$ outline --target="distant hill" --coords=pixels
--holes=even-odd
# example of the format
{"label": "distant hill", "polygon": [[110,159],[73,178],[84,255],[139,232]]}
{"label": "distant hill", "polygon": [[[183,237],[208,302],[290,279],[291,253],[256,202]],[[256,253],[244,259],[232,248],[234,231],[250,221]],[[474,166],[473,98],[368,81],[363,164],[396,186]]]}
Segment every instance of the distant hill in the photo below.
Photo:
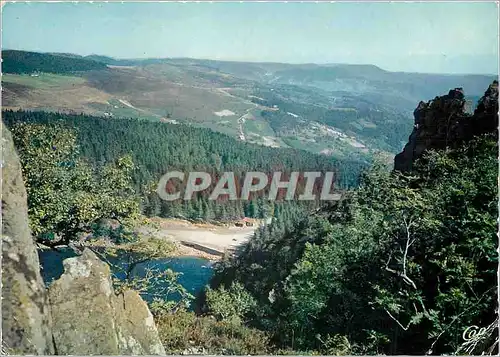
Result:
{"label": "distant hill", "polygon": [[[365,160],[381,150],[390,157],[402,149],[413,126],[412,112],[421,100],[431,100],[437,93],[444,94],[451,88],[463,87],[468,103],[468,111],[472,111],[484,90],[496,77],[485,75],[455,75],[390,72],[373,65],[347,64],[300,64],[244,62],[181,58],[120,59],[96,54],[85,56],[63,53],[46,54],[18,51],[4,51],[3,106],[10,109],[44,110],[119,118],[128,117],[204,127],[229,135],[242,141],[276,147],[289,147],[323,154],[338,159]],[[16,73],[31,73],[35,71],[52,72],[33,76],[23,76]]]}
{"label": "distant hill", "polygon": [[104,63],[108,65],[121,66],[142,66],[152,64],[166,63],[169,62],[169,59],[161,58],[134,59],[117,59],[112,57],[93,54],[83,57],[83,58],[99,62]]}
{"label": "distant hill", "polygon": [[69,54],[51,54],[12,50],[2,51],[2,73],[27,74],[35,72],[40,72],[60,74],[65,74],[84,71],[105,69],[107,67],[105,63],[98,62]]}
{"label": "distant hill", "polygon": [[109,65],[121,65],[123,61],[111,57],[99,55],[92,54],[84,57],[83,58],[101,63],[103,63]]}

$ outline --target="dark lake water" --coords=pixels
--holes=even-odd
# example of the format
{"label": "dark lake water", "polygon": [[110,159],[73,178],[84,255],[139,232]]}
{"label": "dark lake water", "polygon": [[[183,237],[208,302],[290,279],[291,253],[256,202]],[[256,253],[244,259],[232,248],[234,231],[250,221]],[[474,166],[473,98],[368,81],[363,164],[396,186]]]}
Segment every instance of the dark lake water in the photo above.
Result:
{"label": "dark lake water", "polygon": [[[196,296],[209,281],[213,273],[212,263],[205,259],[194,257],[171,257],[173,258],[156,259],[146,263],[138,264],[132,273],[133,276],[140,277],[144,276],[146,269],[151,269],[157,271],[162,271],[169,268],[174,271],[182,274],[179,276],[178,281],[190,293]],[[63,260],[77,255],[72,249],[66,249],[59,252],[50,250],[43,251],[39,251],[39,255],[43,280],[47,286],[54,280],[59,278],[63,273]],[[107,257],[116,266],[126,267],[126,262],[118,258]],[[113,269],[112,265],[112,274],[119,279],[124,279],[125,275],[120,269]],[[151,291],[158,291],[165,287],[161,285],[157,286],[152,285],[149,290]],[[151,294],[145,293],[141,294],[146,301],[150,302],[152,298]],[[177,300],[179,296],[171,296],[170,300]]]}

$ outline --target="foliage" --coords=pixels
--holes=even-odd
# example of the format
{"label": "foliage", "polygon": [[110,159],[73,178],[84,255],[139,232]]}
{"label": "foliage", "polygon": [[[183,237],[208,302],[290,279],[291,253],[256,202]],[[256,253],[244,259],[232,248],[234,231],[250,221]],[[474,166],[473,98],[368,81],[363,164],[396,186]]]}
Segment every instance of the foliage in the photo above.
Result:
{"label": "foliage", "polygon": [[140,264],[147,262],[151,260],[163,258],[171,256],[176,251],[176,247],[174,243],[166,239],[151,237],[145,237],[138,235],[135,241],[117,245],[113,245],[105,244],[103,252],[105,256],[114,258],[122,264],[116,267],[116,271],[121,271],[126,279],[132,278],[132,274],[135,268]]}
{"label": "foliage", "polygon": [[134,168],[131,156],[122,156],[98,169],[83,160],[79,156],[75,132],[58,126],[20,123],[11,128],[15,144],[21,159],[23,175],[28,195],[28,209],[32,231],[37,240],[49,245],[66,244],[77,237],[79,232],[89,232],[95,223],[106,218],[121,220],[132,218],[138,213],[139,206],[131,184],[131,172]]}
{"label": "foliage", "polygon": [[[170,269],[162,270],[158,268],[150,268],[149,263],[154,260],[172,256],[176,251],[175,243],[165,239],[152,237],[144,237],[140,235],[133,241],[116,245],[107,243],[101,245],[96,242],[91,242],[90,246],[99,256],[111,266],[113,273],[115,291],[131,289],[136,291],[152,300],[152,308],[161,311],[171,312],[181,308],[188,308],[194,298],[177,280],[181,274]],[[145,265],[138,274],[137,269],[141,265]]]}
{"label": "foliage", "polygon": [[181,273],[174,272],[170,269],[163,270],[146,268],[145,273],[141,276],[129,276],[124,279],[114,279],[114,287],[117,292],[123,291],[128,289],[137,291],[138,293],[146,295],[151,298],[153,298],[152,309],[174,312],[179,309],[185,308],[189,308],[194,297],[178,282],[178,278]]}
{"label": "foliage", "polygon": [[[41,112],[4,111],[4,121],[10,128],[20,123],[33,123],[39,125],[60,125],[76,132],[75,142],[79,145],[81,155],[96,167],[112,162],[125,155],[131,155],[136,168],[131,171],[135,191],[142,197],[141,206],[142,212],[149,216],[176,217],[194,220],[204,220],[229,221],[239,219],[245,216],[259,218],[272,215],[275,203],[306,207],[319,204],[314,201],[284,201],[269,202],[265,200],[237,201],[230,201],[223,197],[216,201],[208,200],[210,188],[194,196],[192,200],[180,200],[169,202],[161,200],[155,192],[157,183],[160,177],[169,171],[208,171],[214,178],[226,171],[233,171],[237,179],[237,189],[241,189],[245,173],[249,171],[260,171],[270,174],[276,171],[287,173],[294,171],[303,172],[308,171],[337,172],[341,166],[341,173],[336,177],[335,188],[342,189],[356,185],[359,173],[364,164],[356,161],[339,161],[323,155],[315,155],[301,150],[279,149],[244,143],[222,134],[203,129],[182,125],[134,120],[102,118],[80,115],[69,115]],[[298,191],[305,185],[303,181],[298,184]],[[217,183],[213,180],[211,189]],[[184,189],[180,184],[179,190]]]}
{"label": "foliage", "polygon": [[223,286],[216,290],[211,289],[207,286],[206,297],[209,313],[211,314],[220,320],[228,320],[235,319],[241,321],[245,314],[251,311],[256,306],[256,302],[252,296],[247,292],[241,284],[237,282],[233,282],[229,289],[226,290]]}
{"label": "foliage", "polygon": [[192,312],[181,309],[174,313],[158,313],[158,310],[153,310],[156,324],[159,332],[160,338],[168,354],[178,354],[190,349],[201,349],[210,354],[237,355],[263,355],[268,353],[269,340],[266,334],[258,330],[246,327],[239,322],[234,320],[226,321],[218,321],[212,317],[208,316],[197,316]]}
{"label": "foliage", "polygon": [[273,222],[267,233],[250,241],[237,258],[221,263],[211,287],[230,286],[232,281],[241,281],[258,303],[257,309],[247,312],[246,318],[258,327],[273,334],[273,340],[277,345],[294,350],[318,350],[324,353],[371,354],[389,353],[394,354],[432,354],[453,353],[463,345],[462,333],[469,326],[490,326],[496,313],[497,220],[497,144],[493,137],[486,136],[474,140],[462,148],[451,151],[430,152],[418,163],[412,173],[388,172],[378,167],[366,172],[358,190],[350,194],[347,199],[302,220],[286,233],[273,228],[278,222]]}

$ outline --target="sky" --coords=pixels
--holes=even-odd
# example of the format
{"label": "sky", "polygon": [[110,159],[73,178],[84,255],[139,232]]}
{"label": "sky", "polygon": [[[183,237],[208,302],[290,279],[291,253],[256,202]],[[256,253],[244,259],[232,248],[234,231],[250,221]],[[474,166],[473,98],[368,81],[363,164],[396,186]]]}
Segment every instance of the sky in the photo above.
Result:
{"label": "sky", "polygon": [[2,9],[2,48],[49,52],[64,52],[84,55],[97,54],[120,58],[142,58],[181,57],[260,62],[373,64],[387,70],[396,71],[438,73],[471,73],[498,74],[498,5],[493,2],[399,3],[250,3],[228,2],[200,3],[98,3],[29,3],[6,3]]}

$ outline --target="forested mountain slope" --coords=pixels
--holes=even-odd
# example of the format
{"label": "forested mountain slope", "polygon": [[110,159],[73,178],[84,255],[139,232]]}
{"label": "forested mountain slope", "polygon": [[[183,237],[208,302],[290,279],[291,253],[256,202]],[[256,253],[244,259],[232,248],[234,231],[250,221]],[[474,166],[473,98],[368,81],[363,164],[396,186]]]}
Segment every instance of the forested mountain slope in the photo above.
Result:
{"label": "forested mountain slope", "polygon": [[93,70],[101,70],[107,68],[106,64],[78,57],[73,57],[55,54],[47,54],[32,52],[9,50],[2,50],[2,73],[29,74],[40,72],[63,74]]}
{"label": "forested mountain slope", "polygon": [[[74,130],[80,155],[92,165],[98,167],[114,162],[123,156],[130,155],[135,167],[133,172],[135,191],[142,197],[142,211],[148,215],[157,215],[165,217],[180,217],[192,219],[221,220],[237,219],[246,216],[263,218],[272,213],[273,204],[261,199],[253,202],[239,201],[209,201],[210,188],[191,201],[166,202],[161,200],[155,192],[159,178],[169,171],[201,171],[211,173],[214,178],[211,188],[216,184],[215,177],[226,171],[235,172],[240,189],[246,172],[259,171],[269,174],[269,179],[275,171],[281,171],[285,174],[293,171],[304,172],[309,171],[336,172],[334,188],[341,191],[357,185],[359,173],[367,163],[358,161],[336,160],[327,156],[313,154],[302,150],[267,147],[238,141],[228,136],[205,129],[159,122],[141,121],[134,119],[110,119],[81,115],[69,115],[43,112],[3,111],[3,121],[11,128],[29,126],[18,133],[24,133],[26,142],[37,142],[37,138],[31,136],[29,125],[41,125],[51,131]],[[304,185],[302,180],[298,186],[298,190]],[[309,202],[315,206],[319,202]]]}
{"label": "forested mountain slope", "polygon": [[[398,141],[407,136],[413,122],[406,117],[407,82],[396,86],[387,72],[372,66],[351,67],[331,66],[319,78],[311,74],[325,69],[311,65],[251,64],[181,59],[108,63],[108,68],[62,74],[4,75],[4,97],[11,108],[90,112],[99,116],[36,111],[3,110],[3,118],[12,133],[21,161],[28,192],[28,207],[33,235],[40,242],[71,242],[102,218],[129,219],[141,210],[147,215],[217,221],[231,220],[247,216],[261,218],[273,216],[272,223],[261,228],[236,255],[219,263],[213,281],[199,301],[198,312],[212,315],[219,332],[241,334],[245,347],[236,351],[276,351],[333,354],[497,354],[497,317],[498,215],[498,83],[491,84],[473,113],[458,83],[453,82],[452,91],[427,103],[421,102],[415,111],[415,127],[403,152],[397,156],[395,171],[387,172],[383,162],[358,176],[377,150],[399,152]],[[215,178],[222,171],[234,171],[240,176],[249,171],[336,171],[336,186],[346,192],[342,201],[325,206],[296,202],[270,203],[260,197],[248,202],[209,201],[204,193],[189,201],[166,203],[154,192],[159,177],[170,170],[208,170]],[[159,315],[164,326],[183,323],[183,314],[168,310]],[[463,331],[470,326],[485,327],[485,334],[472,341],[463,341]],[[344,89],[326,87],[317,80],[324,78]],[[190,315],[195,327],[210,320]],[[58,56],[69,62],[80,57],[67,54]],[[483,82],[489,76],[469,77]],[[273,75],[285,72],[284,80]],[[452,82],[464,77],[450,76]],[[385,89],[376,94],[382,82]]]}
{"label": "forested mountain slope", "polygon": [[[464,101],[453,92],[419,108],[427,108],[424,126],[435,123],[422,145],[426,145],[417,156],[404,156],[412,164],[404,163],[411,171],[404,173],[398,171],[388,172],[377,165],[363,175],[360,186],[342,201],[306,217],[295,224],[280,219],[259,231],[241,251],[240,255],[220,263],[211,288],[229,290],[241,283],[257,304],[238,316],[250,325],[269,332],[278,347],[296,350],[318,350],[325,354],[495,354],[498,350],[497,246],[498,188],[497,184],[498,168],[498,83],[493,83],[486,92],[473,115],[464,113]],[[485,327],[484,334],[472,340],[463,340],[463,332],[470,326]],[[440,117],[452,118],[453,132],[464,136],[451,135],[444,145],[440,137],[447,127]],[[201,311],[219,311],[210,298],[214,290],[210,290]]]}

